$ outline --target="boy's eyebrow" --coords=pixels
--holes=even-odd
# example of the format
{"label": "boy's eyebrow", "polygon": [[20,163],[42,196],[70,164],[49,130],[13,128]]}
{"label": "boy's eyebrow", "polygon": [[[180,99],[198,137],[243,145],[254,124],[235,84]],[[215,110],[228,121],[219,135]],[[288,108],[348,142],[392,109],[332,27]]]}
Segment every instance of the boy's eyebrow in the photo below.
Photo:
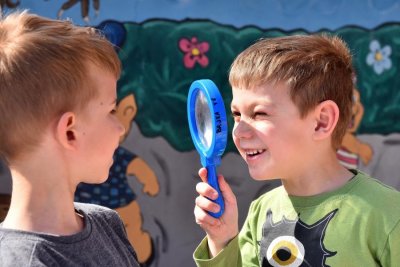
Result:
{"label": "boy's eyebrow", "polygon": [[[259,102],[253,103],[247,107],[252,108],[253,108],[260,105],[265,106],[269,108],[275,108],[277,106],[276,103],[268,101],[263,101],[265,102]],[[231,109],[235,107],[236,106],[234,102],[232,101],[230,106],[231,108]]]}

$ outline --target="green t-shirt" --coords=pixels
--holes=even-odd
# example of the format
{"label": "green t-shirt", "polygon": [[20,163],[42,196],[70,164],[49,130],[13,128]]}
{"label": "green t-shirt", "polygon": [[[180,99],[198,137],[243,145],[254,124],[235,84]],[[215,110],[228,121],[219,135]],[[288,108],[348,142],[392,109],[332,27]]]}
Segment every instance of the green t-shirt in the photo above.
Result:
{"label": "green t-shirt", "polygon": [[349,182],[339,189],[319,195],[308,197],[297,197],[289,196],[282,186],[275,189],[263,195],[252,203],[244,225],[238,236],[231,241],[216,257],[209,259],[206,237],[194,252],[194,258],[198,266],[247,266],[349,266],[400,266],[400,192],[387,186],[359,171],[352,171],[357,173]]}

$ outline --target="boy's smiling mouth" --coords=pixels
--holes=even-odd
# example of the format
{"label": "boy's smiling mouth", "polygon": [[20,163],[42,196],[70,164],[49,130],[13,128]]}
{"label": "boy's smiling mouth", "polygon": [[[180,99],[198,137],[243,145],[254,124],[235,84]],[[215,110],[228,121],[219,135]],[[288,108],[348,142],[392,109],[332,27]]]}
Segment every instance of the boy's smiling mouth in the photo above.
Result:
{"label": "boy's smiling mouth", "polygon": [[255,149],[253,150],[246,150],[245,153],[246,156],[251,158],[252,157],[258,156],[259,155],[265,152],[267,150],[263,149]]}

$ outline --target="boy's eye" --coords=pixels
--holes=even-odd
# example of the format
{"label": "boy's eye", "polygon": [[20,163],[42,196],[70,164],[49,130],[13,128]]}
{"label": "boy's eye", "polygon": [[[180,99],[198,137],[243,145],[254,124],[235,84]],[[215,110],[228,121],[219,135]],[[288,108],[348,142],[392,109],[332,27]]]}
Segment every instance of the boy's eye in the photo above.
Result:
{"label": "boy's eye", "polygon": [[255,112],[253,116],[254,118],[254,119],[266,117],[268,116],[268,114],[264,112]]}
{"label": "boy's eye", "polygon": [[117,110],[116,108],[112,109],[110,112],[111,114],[115,114]]}
{"label": "boy's eye", "polygon": [[236,118],[240,118],[241,114],[239,112],[233,111],[232,110],[232,114],[231,112],[233,118],[235,119]]}
{"label": "boy's eye", "polygon": [[235,123],[240,121],[241,117],[241,114],[238,112],[232,111],[232,114],[231,112],[234,121]]}

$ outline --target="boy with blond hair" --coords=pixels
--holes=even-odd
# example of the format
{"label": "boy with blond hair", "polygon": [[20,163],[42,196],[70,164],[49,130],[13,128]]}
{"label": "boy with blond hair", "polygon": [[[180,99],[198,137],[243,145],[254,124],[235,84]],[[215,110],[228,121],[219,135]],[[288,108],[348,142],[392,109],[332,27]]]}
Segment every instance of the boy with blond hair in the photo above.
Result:
{"label": "boy with blond hair", "polygon": [[0,225],[0,266],[138,266],[136,255],[127,238],[123,224],[116,212],[96,205],[73,203],[75,188],[80,182],[100,183],[107,179],[113,154],[125,130],[115,116],[116,94],[116,82],[120,74],[120,62],[111,44],[94,29],[74,26],[71,22],[47,19],[25,12],[9,14],[0,20],[0,115],[0,156],[9,166],[13,182],[12,197],[9,211],[5,219]]}
{"label": "boy with blond hair", "polygon": [[238,229],[238,210],[235,196],[223,176],[219,176],[220,188],[225,201],[225,213],[218,219],[211,217],[207,212],[217,212],[220,207],[209,199],[215,199],[217,193],[206,182],[206,171],[203,167],[199,172],[202,182],[195,187],[199,195],[194,210],[196,221],[205,231],[207,235],[193,254],[198,266],[394,266],[400,263],[400,193],[355,169],[348,170],[339,163],[336,154],[351,118],[352,94],[352,65],[351,56],[345,44],[339,38],[320,35],[305,36],[292,36],[260,40],[241,53],[232,64],[229,79],[232,86],[233,97],[231,107],[234,120],[233,139],[240,154],[246,162],[251,176],[256,180],[280,179],[283,185],[266,193],[252,202],[248,215],[240,233]]}

